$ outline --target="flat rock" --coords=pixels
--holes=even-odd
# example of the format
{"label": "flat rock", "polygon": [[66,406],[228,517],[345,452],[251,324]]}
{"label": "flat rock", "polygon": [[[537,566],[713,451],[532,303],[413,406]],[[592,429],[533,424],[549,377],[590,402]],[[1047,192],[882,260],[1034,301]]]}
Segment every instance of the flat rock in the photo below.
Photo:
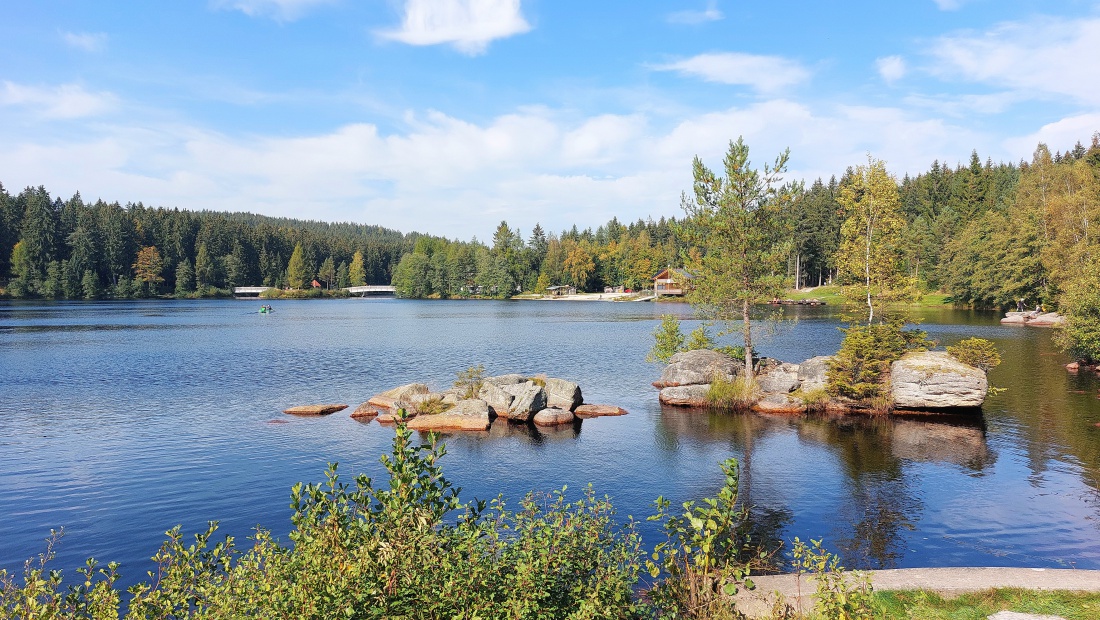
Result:
{"label": "flat rock", "polygon": [[[381,409],[376,419],[379,423],[386,424],[392,424],[404,420],[409,420],[417,416],[415,411],[401,407],[395,407],[388,409]],[[400,415],[401,411],[405,412],[403,417]]]}
{"label": "flat rock", "polygon": [[284,410],[286,414],[309,416],[327,415],[347,408],[348,404],[316,404],[314,405],[305,405],[292,407]]}
{"label": "flat rock", "polygon": [[548,407],[556,407],[573,411],[583,402],[582,392],[578,384],[563,379],[555,378],[546,378],[544,388],[547,394],[547,399]]}
{"label": "flat rock", "polygon": [[408,429],[421,431],[444,430],[469,430],[484,431],[490,428],[489,404],[484,401],[477,399],[461,400],[447,411],[436,414],[421,414],[405,423]]}
{"label": "flat rock", "polygon": [[780,363],[771,367],[765,372],[756,378],[759,387],[764,393],[783,394],[791,392],[798,388],[801,383],[798,377],[799,373],[799,365],[788,363]]}
{"label": "flat rock", "polygon": [[538,426],[552,426],[572,423],[574,419],[574,414],[569,410],[555,407],[553,408],[546,408],[539,411],[532,418],[533,423]]}
{"label": "flat rock", "polygon": [[752,409],[757,411],[766,413],[789,414],[798,414],[806,412],[807,406],[804,401],[787,393],[772,393],[764,396],[753,405]]}
{"label": "flat rock", "polygon": [[808,392],[825,389],[827,382],[827,373],[829,361],[833,359],[833,356],[818,356],[809,359],[798,365],[798,378],[802,392]]}
{"label": "flat rock", "polygon": [[584,419],[589,418],[609,416],[620,416],[625,415],[629,412],[620,407],[609,405],[585,404],[577,407],[574,411],[576,417]]}
{"label": "flat rock", "polygon": [[364,402],[357,407],[351,414],[351,418],[361,419],[365,418],[369,419],[379,415],[380,411],[368,402]]}
{"label": "flat rock", "polygon": [[691,385],[666,387],[660,390],[659,399],[662,404],[678,406],[699,407],[704,407],[709,406],[708,395],[710,388],[710,384],[695,384]]}
{"label": "flat rock", "polygon": [[731,380],[738,374],[743,371],[744,364],[725,354],[713,350],[701,349],[678,353],[671,357],[669,364],[663,371],[660,379],[652,384],[658,388],[665,388],[692,385],[698,385],[709,384],[717,375]]}
{"label": "flat rock", "polygon": [[891,393],[894,406],[899,408],[916,409],[979,408],[984,401],[988,387],[986,375],[982,370],[963,364],[946,352],[938,351],[908,353],[891,365]]}

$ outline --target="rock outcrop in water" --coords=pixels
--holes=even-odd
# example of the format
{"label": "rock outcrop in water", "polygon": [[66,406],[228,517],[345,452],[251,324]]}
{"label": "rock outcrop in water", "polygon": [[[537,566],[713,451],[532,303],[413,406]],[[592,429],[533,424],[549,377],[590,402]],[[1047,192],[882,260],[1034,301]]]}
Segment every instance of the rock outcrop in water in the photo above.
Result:
{"label": "rock outcrop in water", "polygon": [[[982,370],[962,363],[947,353],[933,351],[907,354],[891,366],[889,381],[890,409],[933,411],[980,408],[987,394],[988,382]],[[829,396],[826,392],[828,364],[832,357],[820,356],[795,364],[764,358],[755,363],[756,392],[748,401],[748,408],[765,413],[799,414],[811,410],[842,412],[870,409],[867,404]],[[717,378],[726,381],[736,380],[743,368],[743,363],[717,351],[696,350],[676,354],[653,385],[659,389],[659,399],[662,404],[689,407],[711,407],[711,383]]]}
{"label": "rock outcrop in water", "polygon": [[1008,324],[1023,325],[1037,327],[1052,327],[1057,326],[1065,321],[1065,317],[1055,312],[1046,313],[1034,311],[1028,312],[1007,312],[1005,317],[1000,320],[1001,324]]}
{"label": "rock outcrop in water", "polygon": [[550,428],[573,423],[579,419],[627,414],[625,409],[608,405],[584,405],[580,385],[565,379],[508,374],[484,378],[474,391],[475,397],[467,398],[464,391],[455,388],[433,393],[426,384],[416,383],[400,386],[373,396],[356,410],[352,417],[368,422],[373,418],[384,424],[402,421],[411,429],[425,431],[488,430],[497,419],[516,424],[529,424]]}

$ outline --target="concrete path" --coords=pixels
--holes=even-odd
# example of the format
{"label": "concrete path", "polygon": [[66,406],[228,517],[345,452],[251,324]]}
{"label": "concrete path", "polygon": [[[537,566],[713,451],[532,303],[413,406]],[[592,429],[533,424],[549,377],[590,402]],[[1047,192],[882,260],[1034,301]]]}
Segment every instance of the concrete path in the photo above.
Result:
{"label": "concrete path", "polygon": [[[877,591],[922,589],[949,597],[992,588],[1023,588],[1039,590],[1060,590],[1100,592],[1100,570],[1001,568],[918,568],[869,571],[873,588]],[[800,588],[795,574],[752,577],[757,589],[751,592],[740,592],[737,597],[737,608],[751,618],[765,618],[771,613],[776,591],[780,592],[790,605],[797,607],[800,591],[802,608],[808,612],[813,606],[813,594],[817,586],[812,577],[803,575]]]}

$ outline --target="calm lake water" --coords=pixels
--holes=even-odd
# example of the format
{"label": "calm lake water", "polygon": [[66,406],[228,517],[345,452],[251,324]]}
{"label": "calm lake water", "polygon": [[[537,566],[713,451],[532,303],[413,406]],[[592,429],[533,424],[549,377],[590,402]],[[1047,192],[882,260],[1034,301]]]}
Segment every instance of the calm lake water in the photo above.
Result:
{"label": "calm lake water", "polygon": [[[425,302],[384,299],[274,303],[277,313],[260,316],[257,301],[0,304],[0,566],[11,569],[44,550],[50,528],[65,530],[55,566],[71,571],[89,556],[121,562],[125,583],[143,579],[165,530],[180,523],[189,534],[218,519],[224,533],[244,538],[259,523],[283,537],[290,528],[289,489],[296,481],[319,481],[328,462],[339,462],[342,474],[382,475],[379,457],[390,449],[393,428],[351,421],[346,411],[322,418],[296,418],[279,413],[287,406],[319,402],[359,403],[378,391],[415,380],[447,388],[458,371],[482,362],[489,373],[543,373],[578,381],[588,402],[621,405],[631,413],[549,432],[499,425],[488,433],[450,435],[443,469],[467,499],[503,496],[516,502],[526,491],[569,488],[572,495],[591,482],[598,493],[611,495],[621,515],[641,519],[648,546],[658,541],[656,525],[644,523],[658,494],[677,503],[715,493],[722,481],[717,462],[734,455],[742,460],[744,484],[760,532],[781,539],[820,537],[852,567],[1009,566],[1100,568],[1100,385],[1092,373],[1067,374],[1046,330],[1001,327],[993,314],[943,310],[925,312],[924,328],[943,345],[975,335],[996,341],[1006,362],[991,373],[991,382],[1009,390],[990,399],[981,415],[958,417],[767,417],[661,408],[651,384],[661,369],[643,361],[661,312],[691,318],[690,308],[676,304],[561,302]],[[790,310],[799,320],[764,340],[762,353],[792,362],[836,351],[841,337],[831,308]]]}

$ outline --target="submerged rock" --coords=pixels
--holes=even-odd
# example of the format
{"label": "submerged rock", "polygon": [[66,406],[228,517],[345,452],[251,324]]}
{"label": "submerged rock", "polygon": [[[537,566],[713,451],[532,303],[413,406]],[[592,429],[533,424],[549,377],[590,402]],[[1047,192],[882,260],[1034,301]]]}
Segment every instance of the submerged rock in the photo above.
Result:
{"label": "submerged rock", "polygon": [[669,364],[663,371],[660,379],[652,384],[658,388],[666,388],[691,385],[710,384],[717,376],[730,380],[743,371],[744,366],[742,362],[738,361],[727,355],[716,351],[704,349],[676,353],[670,360]]}
{"label": "submerged rock", "polygon": [[484,431],[489,429],[490,425],[489,406],[485,401],[476,399],[461,400],[451,408],[444,412],[436,414],[420,414],[406,423],[407,429],[425,431],[436,430],[471,430]]}
{"label": "submerged rock", "polygon": [[787,393],[772,393],[764,396],[753,405],[752,409],[761,412],[767,413],[798,414],[804,413],[808,410],[806,403],[800,399]]}
{"label": "submerged rock", "polygon": [[306,405],[291,407],[283,411],[287,414],[309,416],[327,415],[347,408],[348,404],[316,404],[314,405]]}
{"label": "submerged rock", "polygon": [[358,419],[369,419],[379,415],[380,411],[368,402],[364,402],[357,407],[352,413],[350,417]]}
{"label": "submerged rock", "polygon": [[974,408],[980,407],[984,401],[988,387],[986,375],[982,370],[964,364],[945,352],[939,351],[909,353],[891,365],[891,394],[894,406],[899,408],[922,409]]}

